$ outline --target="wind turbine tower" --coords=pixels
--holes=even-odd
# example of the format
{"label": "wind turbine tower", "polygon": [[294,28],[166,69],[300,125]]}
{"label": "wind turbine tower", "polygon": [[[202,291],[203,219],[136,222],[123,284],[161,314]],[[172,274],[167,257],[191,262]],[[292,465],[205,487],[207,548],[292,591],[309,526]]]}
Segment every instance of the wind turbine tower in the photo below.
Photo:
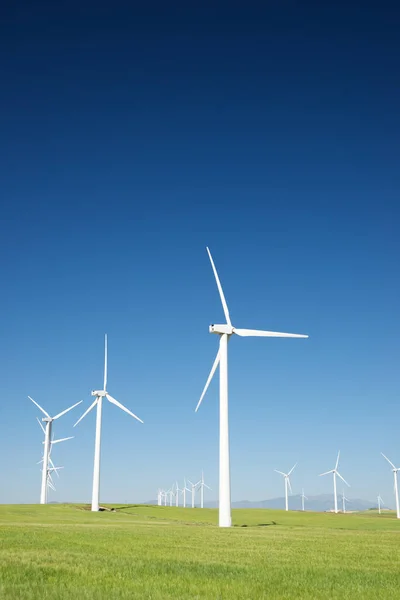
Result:
{"label": "wind turbine tower", "polygon": [[285,487],[285,510],[287,511],[289,510],[288,505],[288,491],[290,488],[290,493],[292,493],[292,490],[290,482],[290,476],[297,464],[297,462],[288,473],[286,473],[276,470],[274,471],[280,474],[284,477]]}
{"label": "wind turbine tower", "polygon": [[308,499],[304,494],[304,489],[303,487],[301,496],[302,506],[302,511],[305,511],[305,505],[304,500],[308,500]]}
{"label": "wind turbine tower", "polygon": [[345,515],[346,511],[346,502],[350,502],[350,501],[345,495],[345,493],[343,489],[342,496],[342,511]]}
{"label": "wind turbine tower", "polygon": [[381,452],[382,455],[387,461],[391,466],[394,477],[394,491],[395,495],[396,507],[397,518],[400,519],[400,509],[399,502],[398,485],[397,474],[400,469],[400,468],[395,467],[395,465],[382,453]]}
{"label": "wind turbine tower", "polygon": [[42,476],[40,500],[40,504],[47,504],[47,483],[51,442],[52,430],[53,422],[80,404],[83,401],[80,401],[63,411],[52,417],[32,398],[29,395],[28,397],[40,410],[46,417],[41,419],[46,425],[41,427],[45,434],[43,459]]}
{"label": "wind turbine tower", "polygon": [[74,425],[74,427],[95,407],[97,407],[96,422],[95,445],[93,479],[92,500],[91,511],[99,511],[100,476],[100,462],[101,440],[102,410],[103,399],[107,399],[111,403],[115,405],[122,410],[143,424],[143,421],[109,394],[107,390],[107,335],[105,335],[105,350],[104,373],[104,382],[102,390],[95,390],[91,392],[91,395],[95,397],[94,401],[78,420]]}
{"label": "wind turbine tower", "polygon": [[195,410],[197,411],[200,405],[218,366],[220,379],[219,394],[220,399],[219,458],[219,527],[231,527],[231,497],[230,474],[229,432],[228,409],[228,341],[234,334],[240,337],[276,337],[307,338],[307,335],[295,334],[236,328],[232,325],[228,308],[216,268],[209,249],[207,248],[208,255],[210,260],[219,293],[225,317],[226,323],[222,324],[212,324],[209,329],[210,332],[219,336],[219,348],[209,376],[199,401]]}
{"label": "wind turbine tower", "polygon": [[321,474],[319,475],[322,476],[333,473],[334,498],[334,511],[337,515],[338,511],[337,492],[337,487],[336,476],[338,476],[349,488],[350,486],[347,482],[341,475],[338,471],[338,467],[340,454],[339,450],[337,457],[335,468],[329,471],[328,471]]}

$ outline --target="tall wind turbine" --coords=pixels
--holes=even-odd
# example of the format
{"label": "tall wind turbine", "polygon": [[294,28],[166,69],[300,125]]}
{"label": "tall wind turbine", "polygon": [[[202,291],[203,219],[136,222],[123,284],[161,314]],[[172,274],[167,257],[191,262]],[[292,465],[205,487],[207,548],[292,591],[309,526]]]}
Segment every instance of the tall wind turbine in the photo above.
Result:
{"label": "tall wind turbine", "polygon": [[391,465],[394,477],[394,489],[396,504],[396,508],[397,518],[400,519],[400,512],[399,499],[398,488],[397,473],[400,469],[395,467],[395,465],[382,453],[381,453],[383,457],[387,460],[387,462]]}
{"label": "tall wind turbine", "polygon": [[287,474],[283,472],[276,470],[274,471],[280,474],[284,477],[285,485],[285,510],[287,511],[289,510],[288,505],[288,491],[289,489],[292,494],[292,490],[290,482],[290,476],[297,464],[297,462]]}
{"label": "tall wind turbine", "polygon": [[176,482],[175,496],[176,506],[177,507],[179,507],[179,492],[180,494],[183,490],[180,489],[178,485],[178,482]]}
{"label": "tall wind turbine", "polygon": [[44,447],[41,488],[40,504],[47,504],[47,480],[51,439],[52,428],[53,422],[80,404],[83,401],[80,401],[63,411],[52,417],[32,398],[29,395],[28,397],[41,411],[46,417],[41,419],[46,424],[42,428],[45,434]]}
{"label": "tall wind turbine", "polygon": [[233,334],[243,337],[280,337],[307,338],[309,335],[304,335],[247,329],[238,329],[232,326],[228,308],[216,268],[209,250],[207,246],[207,250],[215,278],[227,324],[212,324],[209,328],[210,333],[219,334],[219,348],[213,365],[205,386],[195,410],[197,411],[219,364],[220,388],[220,429],[219,434],[220,438],[219,457],[219,527],[231,527],[231,498],[230,475],[229,435],[228,412],[228,341]]}
{"label": "tall wind turbine", "polygon": [[336,476],[338,476],[349,488],[350,486],[347,482],[340,474],[337,469],[338,469],[339,459],[340,455],[340,451],[339,450],[336,463],[335,468],[329,471],[323,473],[318,476],[323,476],[331,473],[333,474],[334,494],[334,512],[338,514],[337,492]]}
{"label": "tall wind turbine", "polygon": [[308,500],[308,499],[304,494],[304,489],[303,487],[301,496],[302,504],[302,511],[305,511],[305,505],[304,500]]}
{"label": "tall wind turbine", "polygon": [[345,515],[346,511],[346,501],[350,503],[350,501],[345,495],[345,493],[343,489],[342,496],[342,510]]}
{"label": "tall wind turbine", "polygon": [[198,483],[194,483],[189,480],[188,481],[191,487],[190,492],[191,490],[191,507],[194,508],[195,506],[195,494],[197,487]]}
{"label": "tall wind turbine", "polygon": [[183,498],[183,507],[186,508],[186,491],[190,492],[191,490],[187,487],[186,480],[185,478],[184,480],[184,485],[181,491]]}
{"label": "tall wind turbine", "polygon": [[92,502],[91,511],[99,511],[100,472],[100,460],[101,440],[102,406],[103,398],[106,398],[110,402],[143,424],[143,421],[108,393],[107,388],[107,335],[105,335],[105,351],[104,374],[104,382],[102,390],[95,390],[91,392],[91,395],[95,397],[94,401],[78,420],[74,425],[74,428],[95,406],[97,407],[96,422],[95,447],[94,460],[93,485],[92,494]]}
{"label": "tall wind turbine", "polygon": [[378,513],[381,514],[381,508],[384,504],[383,500],[380,495],[379,493],[377,498],[378,500]]}
{"label": "tall wind turbine", "polygon": [[200,499],[201,497],[200,504],[201,508],[204,508],[204,488],[211,490],[211,489],[204,481],[204,474],[202,470],[202,474],[201,479],[198,483],[197,485],[200,490]]}

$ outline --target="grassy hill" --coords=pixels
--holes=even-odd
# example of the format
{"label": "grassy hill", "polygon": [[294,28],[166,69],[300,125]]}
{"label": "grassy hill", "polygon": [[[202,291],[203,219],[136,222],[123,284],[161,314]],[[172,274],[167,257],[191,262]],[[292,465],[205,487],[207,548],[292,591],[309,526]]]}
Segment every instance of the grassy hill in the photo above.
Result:
{"label": "grassy hill", "polygon": [[400,523],[391,511],[380,515],[375,512],[341,515],[256,509],[238,509],[233,511],[233,528],[221,531],[217,526],[217,511],[212,509],[190,509],[136,505],[116,506],[113,512],[92,513],[83,505],[59,505],[42,506],[0,506],[0,599],[7,600],[72,599],[76,600],[129,599],[136,598],[153,600],[178,599],[314,599],[399,599]]}

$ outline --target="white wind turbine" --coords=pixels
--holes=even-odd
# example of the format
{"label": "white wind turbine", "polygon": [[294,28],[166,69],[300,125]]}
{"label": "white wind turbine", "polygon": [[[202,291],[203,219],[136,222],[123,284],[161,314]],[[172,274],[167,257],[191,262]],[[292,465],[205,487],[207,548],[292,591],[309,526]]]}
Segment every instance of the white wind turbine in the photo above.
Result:
{"label": "white wind turbine", "polygon": [[276,470],[274,471],[280,474],[284,477],[285,485],[285,510],[287,511],[289,510],[288,505],[288,493],[289,489],[292,494],[292,490],[290,482],[290,476],[297,464],[297,462],[287,474],[283,472]]}
{"label": "white wind turbine", "polygon": [[201,498],[200,503],[201,508],[204,508],[204,488],[211,490],[211,489],[204,481],[204,474],[202,470],[201,480],[195,485],[200,489],[200,497]]}
{"label": "white wind turbine", "polygon": [[195,506],[195,493],[197,488],[198,482],[196,483],[194,483],[189,480],[188,481],[191,487],[190,489],[191,495],[191,507],[194,508]]}
{"label": "white wind turbine", "polygon": [[378,500],[378,513],[381,514],[381,509],[384,504],[383,500],[380,495],[379,493],[377,498]]}
{"label": "white wind turbine", "polygon": [[109,394],[107,390],[107,335],[105,335],[105,351],[104,374],[104,382],[102,390],[95,390],[91,392],[91,395],[95,397],[94,401],[78,420],[74,425],[74,427],[97,405],[96,422],[95,444],[92,500],[91,511],[99,511],[100,474],[100,460],[101,440],[102,406],[103,398],[106,398],[110,402],[143,424],[143,421]]}
{"label": "white wind turbine", "polygon": [[183,490],[180,489],[178,485],[178,482],[176,482],[175,495],[176,507],[179,507],[179,493],[183,491]]}
{"label": "white wind turbine", "polygon": [[208,253],[216,281],[226,321],[226,324],[211,325],[209,329],[210,333],[218,334],[220,338],[218,351],[213,365],[205,386],[195,410],[197,411],[219,364],[220,388],[220,416],[219,478],[219,527],[231,527],[231,500],[230,477],[229,435],[228,412],[228,354],[227,347],[228,341],[233,334],[243,337],[276,337],[307,338],[309,335],[305,335],[246,329],[238,329],[232,326],[228,308],[216,268],[210,252],[207,247]]}
{"label": "white wind turbine", "polygon": [[350,504],[350,500],[345,496],[345,493],[343,489],[342,496],[342,511],[345,515],[346,511],[346,504],[344,503],[349,502]]}
{"label": "white wind turbine", "polygon": [[399,499],[398,488],[397,473],[400,469],[396,467],[395,466],[383,453],[381,453],[383,457],[387,460],[387,462],[391,465],[394,477],[394,489],[396,504],[396,508],[397,518],[400,519],[400,512]]}
{"label": "white wind turbine", "polygon": [[302,504],[302,511],[305,511],[305,505],[304,500],[308,500],[308,497],[304,495],[304,489],[303,487],[301,496]]}
{"label": "white wind turbine", "polygon": [[184,480],[184,485],[181,491],[183,498],[183,507],[186,508],[186,491],[190,492],[191,490],[187,487],[186,480],[185,478]]}
{"label": "white wind turbine", "polygon": [[46,504],[47,500],[47,479],[51,442],[52,426],[53,422],[80,404],[83,401],[80,401],[63,411],[52,417],[32,398],[29,395],[28,397],[41,411],[46,416],[41,420],[46,424],[45,427],[41,425],[45,435],[43,460],[41,489],[40,502],[42,504]]}
{"label": "white wind turbine", "polygon": [[333,474],[334,494],[334,512],[338,514],[337,492],[336,476],[338,476],[349,488],[350,486],[347,482],[340,474],[337,469],[338,469],[339,458],[340,456],[340,452],[339,450],[337,457],[335,468],[319,475],[319,476],[323,476],[331,473]]}

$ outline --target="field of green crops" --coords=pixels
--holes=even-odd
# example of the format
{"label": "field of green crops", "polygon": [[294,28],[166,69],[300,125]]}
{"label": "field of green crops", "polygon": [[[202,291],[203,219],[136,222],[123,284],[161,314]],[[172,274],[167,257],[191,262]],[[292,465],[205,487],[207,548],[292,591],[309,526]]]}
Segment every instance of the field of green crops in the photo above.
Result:
{"label": "field of green crops", "polygon": [[400,599],[400,523],[392,512],[379,515],[375,512],[343,515],[291,512],[268,510],[234,510],[232,529],[218,529],[216,510],[137,506],[118,506],[115,512],[92,513],[79,505],[17,506],[2,505],[0,509],[0,598],[25,600],[64,599],[84,600],[141,599],[157,600],[178,599],[237,600],[278,599]]}

